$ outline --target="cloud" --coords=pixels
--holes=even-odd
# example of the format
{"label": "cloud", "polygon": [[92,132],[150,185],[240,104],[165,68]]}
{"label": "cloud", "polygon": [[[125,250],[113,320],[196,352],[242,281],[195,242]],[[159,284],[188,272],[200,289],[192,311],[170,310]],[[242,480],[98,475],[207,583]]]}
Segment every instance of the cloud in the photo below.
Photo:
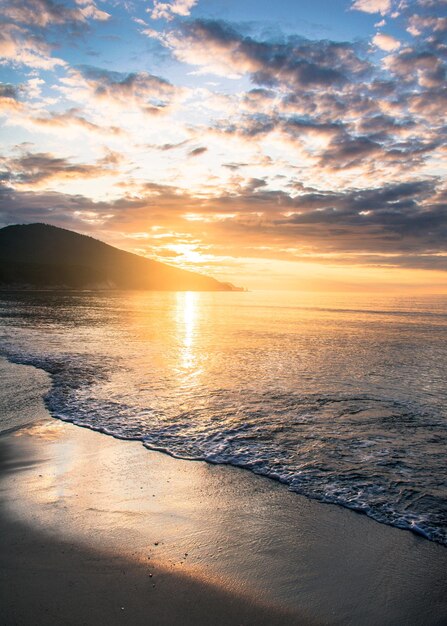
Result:
{"label": "cloud", "polygon": [[77,133],[81,130],[91,133],[108,136],[118,136],[124,134],[120,127],[96,124],[82,116],[80,109],[73,107],[63,112],[50,111],[46,112],[41,112],[34,107],[30,106],[29,102],[21,101],[20,97],[28,95],[33,98],[41,96],[39,88],[42,80],[36,78],[29,80],[26,86],[18,86],[4,83],[0,83],[0,115],[7,115],[6,125],[11,126],[18,126],[32,130],[36,129],[46,132],[53,132],[60,136],[61,130],[68,136],[71,130]]}
{"label": "cloud", "polygon": [[208,150],[206,147],[197,147],[189,152],[188,155],[191,157],[195,157],[200,155],[204,153]]}
{"label": "cloud", "polygon": [[21,112],[23,107],[19,100],[20,90],[17,86],[11,84],[5,83],[0,83],[0,115],[3,115],[12,113]]}
{"label": "cloud", "polygon": [[110,19],[110,14],[98,9],[95,3],[91,0],[77,0],[75,7],[69,7],[65,4],[58,3],[52,0],[21,0],[20,3],[13,1],[7,1],[2,9],[4,17],[17,23],[28,25],[34,27],[47,27],[53,25],[84,23],[89,19],[104,21]]}
{"label": "cloud", "polygon": [[423,92],[417,92],[410,95],[407,101],[409,110],[414,114],[425,119],[429,116],[435,129],[437,125],[442,125],[439,132],[442,133],[442,127],[447,120],[447,87],[440,86],[439,88]]}
{"label": "cloud", "polygon": [[399,41],[390,35],[388,35],[381,33],[377,33],[372,40],[374,44],[382,50],[387,52],[391,52],[396,50],[400,48],[401,44]]}
{"label": "cloud", "polygon": [[18,100],[18,94],[19,90],[18,89],[15,85],[3,83],[0,83],[0,98],[5,99],[10,99],[16,101]]}
{"label": "cloud", "polygon": [[[180,60],[229,77],[248,75],[256,87],[238,96],[221,97],[222,118],[210,123],[207,134],[237,139],[242,149],[247,149],[250,142],[255,150],[265,153],[271,147],[288,155],[278,167],[292,167],[293,160],[299,160],[304,183],[312,177],[321,185],[326,174],[335,174],[334,185],[349,185],[349,176],[365,176],[365,181],[380,178],[385,184],[399,176],[406,178],[431,159],[440,159],[445,129],[436,125],[436,118],[427,123],[419,116],[424,102],[429,102],[432,92],[439,112],[444,99],[440,92],[446,69],[434,43],[424,42],[415,47],[405,46],[389,35],[377,34],[374,42],[388,53],[382,60],[382,66],[375,67],[361,56],[361,47],[327,41],[311,41],[296,38],[284,38],[280,41],[260,40],[244,34],[227,22],[207,20],[193,20],[182,24],[179,28],[155,35]],[[235,154],[227,162],[239,162],[239,157]]]}
{"label": "cloud", "polygon": [[420,35],[425,31],[429,31],[435,33],[447,33],[447,17],[422,16],[420,15],[411,15],[408,20],[408,24],[407,31],[411,34],[416,37]]}
{"label": "cloud", "polygon": [[75,5],[71,7],[51,0],[24,0],[20,2],[13,0],[4,0],[2,8],[2,19],[0,23],[0,65],[9,64],[16,67],[21,65],[40,70],[49,70],[66,65],[65,61],[51,55],[53,45],[48,44],[48,29],[53,26],[63,30],[66,36],[67,29],[76,29],[87,26],[89,20],[107,21],[111,15],[99,9],[93,0],[75,0]]}
{"label": "cloud", "polygon": [[365,158],[374,158],[382,154],[382,148],[380,144],[366,136],[360,136],[354,137],[347,135],[341,135],[333,140],[329,145],[328,149],[323,151],[320,158],[320,162],[323,167],[329,167],[335,170],[352,168],[357,166],[364,162]]}
{"label": "cloud", "polygon": [[139,109],[143,113],[151,115],[161,113],[167,109],[175,97],[182,92],[166,80],[146,72],[121,73],[90,66],[82,66],[69,70],[67,78],[61,80],[62,85],[59,89],[66,96],[76,101],[89,101],[104,106],[110,105],[116,108],[127,111],[131,107]]}
{"label": "cloud", "polygon": [[433,50],[426,46],[422,47],[408,47],[404,48],[397,53],[389,56],[384,61],[384,66],[404,83],[409,83],[413,82],[424,88],[428,89],[441,87],[445,85],[446,73],[446,68],[441,57]]}
{"label": "cloud", "polygon": [[[328,255],[360,264],[370,262],[377,264],[438,269],[445,266],[447,251],[447,189],[437,180],[418,180],[368,188],[352,188],[339,192],[302,188],[297,195],[269,189],[264,179],[252,178],[235,193],[222,193],[211,198],[196,197],[188,192],[171,186],[148,184],[138,197],[122,197],[110,202],[94,202],[89,198],[45,191],[31,192],[5,188],[1,195],[0,221],[17,220],[47,220],[51,206],[51,222],[76,228],[81,224],[107,223],[108,232],[129,230],[150,233],[153,224],[156,229],[153,241],[160,246],[175,241],[176,237],[167,238],[163,231],[182,230],[184,236],[200,239],[206,229],[207,245],[216,250],[231,247],[235,254],[259,255],[259,245],[265,250],[260,256],[281,257],[281,249],[295,249],[294,256],[310,255],[318,262],[327,263]],[[47,172],[70,170],[71,164],[65,160],[55,161],[47,155],[31,155],[33,160],[20,162],[20,167],[36,182]],[[194,216],[193,220],[186,219],[188,215]]]}
{"label": "cloud", "polygon": [[[238,234],[246,240],[252,235],[258,235],[265,245],[305,248],[313,245],[316,256],[330,253],[342,255],[348,253],[386,255],[405,255],[413,257],[413,266],[417,266],[419,255],[424,256],[424,264],[429,265],[429,259],[433,257],[433,267],[438,265],[438,255],[447,253],[447,206],[445,202],[445,191],[430,181],[415,181],[410,183],[403,183],[368,189],[351,189],[342,193],[309,191],[294,197],[279,195],[274,203],[274,197],[261,189],[254,194],[258,197],[257,206],[264,208],[261,197],[272,205],[276,214],[268,218],[265,212],[255,220],[250,216],[239,215],[238,219],[226,221],[219,226],[234,236]],[[399,264],[398,259],[393,259],[392,263]],[[386,263],[391,261],[381,258]]]}
{"label": "cloud", "polygon": [[[363,176],[365,180],[379,176],[383,181],[398,176],[407,177],[427,159],[434,157],[436,150],[441,149],[445,130],[439,129],[429,133],[422,119],[418,121],[411,117],[406,108],[401,117],[382,113],[382,103],[372,98],[358,100],[354,92],[344,98],[345,109],[339,110],[330,99],[319,112],[318,96],[312,102],[318,106],[313,116],[286,114],[244,114],[228,120],[221,120],[215,127],[215,133],[237,138],[245,142],[250,142],[259,149],[274,142],[275,149],[288,154],[290,163],[298,159],[302,180],[313,179],[315,184],[319,185],[328,173],[335,174],[334,183],[342,186],[349,183],[349,169],[357,168],[359,176]],[[440,113],[445,102],[445,93],[432,100],[432,111],[437,106]],[[410,100],[413,111],[420,110],[423,104],[414,94]],[[281,165],[276,161],[276,169],[285,170],[287,159]],[[338,123],[331,121],[338,116],[342,117]]]}
{"label": "cloud", "polygon": [[391,0],[355,0],[351,6],[352,9],[355,10],[373,14],[378,13],[385,15],[391,11],[392,5]]}
{"label": "cloud", "polygon": [[201,67],[202,71],[233,78],[249,74],[253,82],[259,86],[270,87],[287,83],[290,88],[341,85],[353,78],[362,76],[368,69],[368,64],[356,55],[353,45],[328,41],[312,41],[304,39],[291,38],[285,43],[280,42],[260,41],[243,35],[227,22],[199,19],[184,23],[178,31],[171,31],[161,34],[149,29],[142,32],[157,39],[165,46],[170,49],[178,60],[193,65]]}
{"label": "cloud", "polygon": [[45,115],[33,115],[28,112],[27,116],[22,116],[18,118],[8,120],[9,125],[15,122],[24,127],[33,127],[45,131],[53,131],[59,134],[62,129],[65,133],[72,129],[81,130],[102,135],[112,136],[123,135],[122,129],[116,126],[98,125],[88,120],[80,114],[80,109],[76,108],[72,108],[62,113],[50,112]]}
{"label": "cloud", "polygon": [[69,159],[55,156],[48,153],[37,153],[25,152],[18,157],[0,157],[0,179],[3,184],[17,188],[25,187],[33,189],[51,182],[72,179],[95,178],[105,175],[113,174],[114,170],[112,166],[116,166],[116,159],[110,159],[110,154],[96,164],[80,164],[72,163]]}
{"label": "cloud", "polygon": [[107,13],[99,9],[98,8],[93,0],[76,0],[76,2],[80,7],[79,11],[85,19],[90,19],[102,21],[107,21],[111,16]]}
{"label": "cloud", "polygon": [[51,70],[58,66],[65,66],[65,61],[51,56],[51,47],[41,38],[35,35],[30,34],[26,29],[17,25],[5,23],[1,25],[0,34],[0,65],[10,64],[14,66],[24,65],[33,68],[45,70]]}
{"label": "cloud", "polygon": [[150,145],[149,147],[158,149],[159,150],[164,151],[168,151],[176,149],[185,145],[189,142],[189,139],[174,143],[166,143],[159,145]]}
{"label": "cloud", "polygon": [[172,20],[174,16],[182,16],[182,17],[190,15],[191,9],[197,4],[198,0],[175,0],[171,2],[162,2],[155,0],[152,9],[146,9],[150,14],[152,19],[163,19]]}
{"label": "cloud", "polygon": [[434,9],[436,10],[445,8],[446,0],[416,0],[417,4],[421,7],[423,8]]}

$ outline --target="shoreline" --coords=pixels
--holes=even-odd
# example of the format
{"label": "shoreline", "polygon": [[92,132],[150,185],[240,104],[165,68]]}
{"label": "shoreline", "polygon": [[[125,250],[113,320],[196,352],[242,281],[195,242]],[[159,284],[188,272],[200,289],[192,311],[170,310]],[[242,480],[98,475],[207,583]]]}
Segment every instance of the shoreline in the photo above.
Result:
{"label": "shoreline", "polygon": [[[67,419],[52,415],[46,404],[43,390],[42,392],[43,406],[40,412],[40,417],[49,417],[65,423],[113,438],[119,441],[134,442],[140,443],[146,450],[163,454],[180,461],[197,462],[203,462],[208,464],[239,469],[267,479],[284,486],[288,490],[298,496],[324,504],[340,507],[357,514],[365,516],[379,524],[405,531],[441,546],[447,549],[447,545],[435,537],[431,536],[416,524],[413,526],[401,524],[394,524],[379,517],[373,513],[359,507],[349,505],[343,502],[327,500],[317,495],[308,494],[293,490],[286,481],[267,473],[257,472],[250,468],[236,463],[221,461],[217,462],[210,459],[189,457],[175,454],[168,449],[155,445],[148,444],[143,438],[130,438],[108,431],[104,428],[96,428],[91,425],[77,422],[73,419]],[[0,376],[2,372],[2,362],[15,366],[31,368],[42,375],[42,383],[46,388],[45,396],[50,392],[54,384],[53,374],[47,371],[40,366],[30,362],[23,361],[19,358],[11,357],[0,354]],[[0,436],[10,431],[16,430],[15,426],[11,429],[0,431]],[[3,406],[0,397],[0,412],[7,403],[3,402]],[[17,427],[22,428],[24,423]]]}
{"label": "shoreline", "polygon": [[[447,622],[447,550],[442,546],[335,505],[324,504],[289,491],[284,485],[240,468],[181,460],[143,447],[140,442],[119,439],[52,418],[33,395],[32,403],[39,420],[0,436],[2,499],[1,529],[2,553],[2,624],[74,624],[117,623],[198,624],[439,624]],[[25,377],[30,367],[15,365]]]}

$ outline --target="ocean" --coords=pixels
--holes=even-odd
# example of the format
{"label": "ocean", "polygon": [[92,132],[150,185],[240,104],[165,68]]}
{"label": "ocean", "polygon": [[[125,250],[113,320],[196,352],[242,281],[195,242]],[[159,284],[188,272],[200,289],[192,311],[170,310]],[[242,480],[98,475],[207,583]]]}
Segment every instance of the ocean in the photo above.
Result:
{"label": "ocean", "polygon": [[[50,413],[57,418],[125,439],[141,440],[144,446],[181,458],[238,466],[284,483],[294,492],[363,512],[377,521],[413,531],[447,546],[447,480],[446,465],[447,421],[447,296],[400,297],[353,294],[308,294],[293,292],[216,293],[124,292],[4,292],[0,294],[0,355],[16,363],[32,365],[49,373],[53,385],[44,398]],[[12,428],[10,412],[6,421],[0,415],[0,430]]]}

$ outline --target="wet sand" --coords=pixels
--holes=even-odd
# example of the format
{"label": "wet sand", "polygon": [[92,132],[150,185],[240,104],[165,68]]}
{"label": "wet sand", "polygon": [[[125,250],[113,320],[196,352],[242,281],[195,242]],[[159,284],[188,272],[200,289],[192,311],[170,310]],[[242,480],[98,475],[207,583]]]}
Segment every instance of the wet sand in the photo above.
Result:
{"label": "wet sand", "polygon": [[[289,492],[284,486],[240,469],[179,460],[146,449],[138,442],[123,441],[42,416],[42,401],[35,397],[26,405],[41,419],[0,436],[0,466],[1,509],[0,528],[1,566],[0,623],[8,625],[97,624],[200,624],[215,625],[286,624],[439,625],[447,623],[447,549],[415,535],[380,524],[340,507],[318,503]],[[21,390],[20,376],[27,377],[28,368],[15,368],[17,390]]]}

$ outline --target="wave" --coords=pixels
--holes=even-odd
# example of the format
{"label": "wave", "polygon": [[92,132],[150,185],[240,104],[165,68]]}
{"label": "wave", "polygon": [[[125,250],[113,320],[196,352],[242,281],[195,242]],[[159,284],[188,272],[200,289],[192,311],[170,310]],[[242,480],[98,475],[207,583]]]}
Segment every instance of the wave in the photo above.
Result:
{"label": "wave", "polygon": [[340,505],[365,514],[379,522],[414,532],[430,540],[447,545],[447,504],[442,480],[447,429],[445,422],[432,412],[405,402],[363,394],[301,394],[275,392],[247,393],[242,399],[230,389],[198,389],[181,407],[173,396],[167,404],[136,403],[132,395],[121,392],[112,396],[107,390],[113,375],[130,376],[133,372],[116,359],[84,355],[64,354],[40,356],[10,350],[4,353],[10,361],[40,368],[50,375],[53,384],[44,399],[48,410],[56,418],[122,439],[141,441],[146,448],[166,453],[176,458],[236,466],[281,482],[294,492],[327,503]]}

